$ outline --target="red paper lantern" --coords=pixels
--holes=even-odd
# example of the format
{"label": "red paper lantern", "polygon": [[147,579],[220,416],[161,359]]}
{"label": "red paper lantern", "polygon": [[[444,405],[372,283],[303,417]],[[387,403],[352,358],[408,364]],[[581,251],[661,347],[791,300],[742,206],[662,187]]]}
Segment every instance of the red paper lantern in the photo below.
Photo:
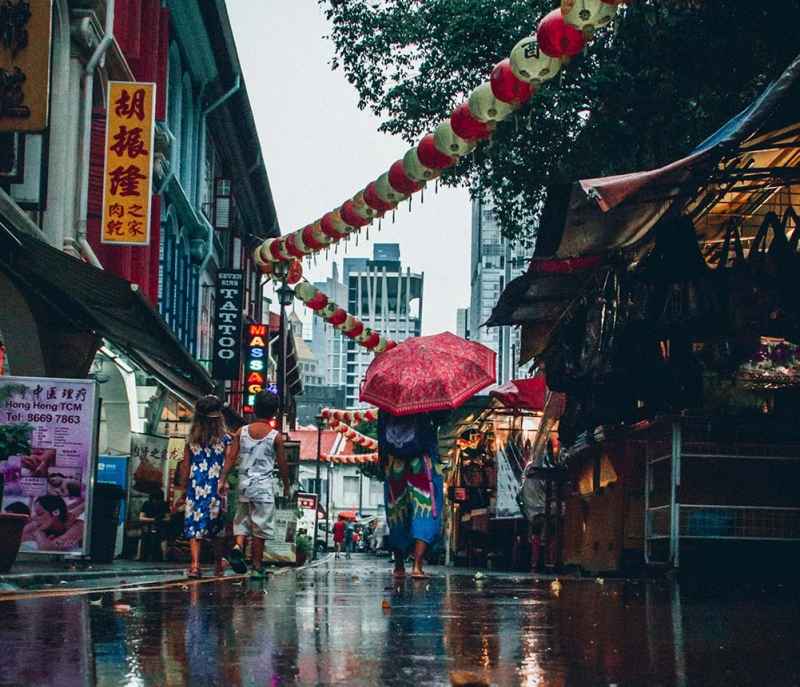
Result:
{"label": "red paper lantern", "polygon": [[370,336],[362,345],[369,350],[373,349],[378,344],[380,340],[380,336],[377,332],[373,332]]}
{"label": "red paper lantern", "polygon": [[337,225],[340,225],[341,219],[336,216],[334,212],[328,212],[323,217],[321,221],[321,228],[324,234],[330,237],[335,241],[337,241],[343,238],[348,234],[344,231],[339,229]]}
{"label": "red paper lantern", "polygon": [[561,59],[578,55],[583,49],[586,43],[585,34],[565,22],[559,7],[545,16],[539,24],[537,32],[537,42],[540,50],[548,56]]}
{"label": "red paper lantern", "polygon": [[310,299],[306,302],[306,306],[313,310],[319,310],[323,308],[327,305],[328,301],[327,295],[320,291],[318,291],[315,296]]}
{"label": "red paper lantern", "polygon": [[427,134],[420,142],[417,147],[417,151],[420,162],[424,165],[433,169],[444,169],[451,166],[456,163],[456,158],[452,157],[441,152],[435,145],[434,134]]}
{"label": "red paper lantern", "polygon": [[326,419],[330,418],[330,409],[327,408],[323,408],[321,412],[322,418]]}
{"label": "red paper lantern", "polygon": [[391,166],[388,174],[389,182],[394,189],[405,195],[409,195],[420,190],[423,186],[410,179],[407,175],[402,161],[398,160]]}
{"label": "red paper lantern", "polygon": [[365,219],[359,214],[356,211],[352,200],[347,200],[342,206],[340,211],[343,221],[349,225],[355,227],[362,227],[369,224],[369,220]]}
{"label": "red paper lantern", "polygon": [[497,99],[510,104],[518,105],[527,101],[533,94],[533,87],[529,84],[517,78],[512,71],[510,59],[506,58],[495,66],[491,74],[490,81],[492,92]]}
{"label": "red paper lantern", "polygon": [[315,239],[313,234],[314,228],[312,225],[308,225],[302,229],[302,239],[305,245],[312,249],[317,250],[322,250],[326,246]]}
{"label": "red paper lantern", "polygon": [[364,199],[367,204],[378,212],[386,212],[393,209],[395,205],[386,202],[380,198],[375,189],[375,183],[373,180],[366,188],[364,192]]}
{"label": "red paper lantern", "polygon": [[345,336],[352,339],[361,334],[364,328],[364,324],[359,320],[355,320],[355,324],[350,330],[344,331]]}
{"label": "red paper lantern", "polygon": [[339,308],[326,320],[331,324],[335,326],[342,325],[340,324],[344,323],[347,317],[347,313],[343,308]]}
{"label": "red paper lantern", "polygon": [[372,208],[380,212],[388,212],[396,207],[391,203],[388,203],[382,198],[378,194],[377,190],[375,190],[375,183],[373,180],[364,190],[364,201]]}
{"label": "red paper lantern", "polygon": [[295,259],[290,262],[287,277],[287,284],[292,285],[297,284],[303,277],[302,261]]}
{"label": "red paper lantern", "polygon": [[284,252],[283,247],[283,239],[278,238],[271,241],[269,248],[270,254],[273,260],[278,261],[286,261],[291,258]]}
{"label": "red paper lantern", "polygon": [[287,252],[292,256],[300,259],[304,258],[306,254],[298,248],[295,241],[297,237],[295,233],[290,233],[292,234],[287,235],[285,241],[285,247]]}
{"label": "red paper lantern", "polygon": [[454,111],[451,116],[450,122],[453,130],[457,135],[466,140],[479,140],[487,138],[491,136],[492,130],[491,126],[476,119],[472,114],[466,102],[458,106]]}

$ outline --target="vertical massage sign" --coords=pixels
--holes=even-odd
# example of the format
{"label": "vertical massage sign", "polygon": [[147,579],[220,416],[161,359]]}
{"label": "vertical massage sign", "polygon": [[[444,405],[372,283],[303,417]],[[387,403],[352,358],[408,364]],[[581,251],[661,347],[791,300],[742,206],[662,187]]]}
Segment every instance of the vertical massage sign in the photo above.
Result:
{"label": "vertical massage sign", "polygon": [[87,531],[89,494],[95,454],[94,444],[97,400],[95,382],[62,379],[13,377],[3,377],[0,381],[0,468],[4,485],[2,507],[4,511],[29,515],[30,519],[23,532],[22,551],[51,554],[84,555],[88,548]]}

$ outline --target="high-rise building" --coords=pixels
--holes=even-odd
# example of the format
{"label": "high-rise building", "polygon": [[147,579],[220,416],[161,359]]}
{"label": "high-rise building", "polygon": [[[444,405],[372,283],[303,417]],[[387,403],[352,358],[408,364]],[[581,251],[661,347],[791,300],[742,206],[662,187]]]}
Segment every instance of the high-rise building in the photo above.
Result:
{"label": "high-rise building", "polygon": [[457,335],[468,340],[470,338],[469,321],[469,308],[457,308],[457,322],[456,331]]}
{"label": "high-rise building", "polygon": [[[400,249],[398,244],[374,244],[373,258],[344,258],[344,283],[347,290],[347,311],[363,321],[365,325],[385,336],[398,342],[421,334],[422,304],[424,274],[413,273],[409,267],[404,268],[400,259]],[[353,341],[345,340],[346,360],[345,397],[347,408],[359,407],[359,390],[361,382],[374,354]]]}
{"label": "high-rise building", "polygon": [[[510,281],[523,273],[527,263],[526,251],[503,237],[491,205],[474,198],[472,206],[471,251],[471,295],[469,311],[463,313],[464,326],[469,338],[492,348],[497,354],[497,382],[502,384],[515,377],[520,350],[520,334],[518,328],[506,327],[485,328],[481,326],[488,319],[504,288]],[[461,331],[463,310],[458,310],[459,335],[463,335]]]}
{"label": "high-rise building", "polygon": [[[346,338],[336,331],[333,326],[318,316],[312,318],[312,336],[310,345],[317,362],[319,371],[323,380],[322,384],[329,387],[344,388],[346,377]],[[317,282],[313,285],[323,291],[330,299],[345,308],[347,303],[347,289],[340,279],[338,265],[334,261],[331,276],[324,281]]]}

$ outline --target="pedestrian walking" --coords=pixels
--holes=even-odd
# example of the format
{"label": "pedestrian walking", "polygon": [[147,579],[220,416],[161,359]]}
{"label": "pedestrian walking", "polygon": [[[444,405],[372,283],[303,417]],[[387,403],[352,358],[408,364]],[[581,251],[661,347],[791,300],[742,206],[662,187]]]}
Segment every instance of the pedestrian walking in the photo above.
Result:
{"label": "pedestrian walking", "polygon": [[184,537],[190,541],[191,562],[188,577],[194,579],[201,578],[200,560],[201,544],[204,539],[212,540],[215,557],[215,573],[218,577],[223,574],[221,553],[224,541],[218,537],[224,530],[223,500],[219,492],[219,485],[227,447],[231,440],[225,428],[222,402],[214,396],[206,396],[197,401],[193,420],[185,448],[183,461],[180,466],[182,484],[185,488],[184,521]]}
{"label": "pedestrian walking", "polygon": [[339,518],[333,527],[333,536],[335,551],[335,558],[339,560],[345,538],[345,524],[341,516]]}
{"label": "pedestrian walking", "polygon": [[271,424],[279,408],[279,399],[275,393],[263,391],[256,395],[254,406],[256,420],[236,432],[228,449],[221,481],[225,493],[228,488],[228,475],[234,467],[238,467],[238,502],[233,528],[236,544],[227,557],[235,572],[247,572],[244,556],[247,538],[251,538],[252,556],[252,577],[263,578],[263,556],[265,541],[272,537],[274,528],[275,502],[272,476],[277,462],[285,498],[289,499],[291,490],[288,465],[285,455],[283,437]]}
{"label": "pedestrian walking", "polygon": [[437,445],[437,417],[429,413],[397,417],[383,411],[379,417],[379,440],[381,459],[386,471],[385,492],[386,515],[389,528],[389,545],[394,553],[394,575],[402,578],[405,574],[405,558],[412,552],[414,560],[412,579],[422,579],[427,577],[423,567],[426,550],[441,534],[443,498],[443,480]]}
{"label": "pedestrian walking", "polygon": [[346,559],[351,559],[351,556],[353,549],[355,530],[353,523],[349,521],[345,524],[344,539],[344,546],[346,557]]}

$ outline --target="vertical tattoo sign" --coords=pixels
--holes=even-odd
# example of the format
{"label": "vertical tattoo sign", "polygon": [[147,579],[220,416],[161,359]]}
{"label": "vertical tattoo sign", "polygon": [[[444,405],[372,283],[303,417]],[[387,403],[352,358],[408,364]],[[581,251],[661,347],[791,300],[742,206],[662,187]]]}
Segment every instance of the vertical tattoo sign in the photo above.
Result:
{"label": "vertical tattoo sign", "polygon": [[117,245],[144,246],[149,245],[153,164],[155,83],[110,82],[108,90],[107,123],[103,188],[103,202],[101,239],[103,243]]}
{"label": "vertical tattoo sign", "polygon": [[240,374],[242,341],[241,343],[244,284],[244,273],[240,270],[218,272],[214,327],[214,345],[212,375],[215,380],[237,380]]}

